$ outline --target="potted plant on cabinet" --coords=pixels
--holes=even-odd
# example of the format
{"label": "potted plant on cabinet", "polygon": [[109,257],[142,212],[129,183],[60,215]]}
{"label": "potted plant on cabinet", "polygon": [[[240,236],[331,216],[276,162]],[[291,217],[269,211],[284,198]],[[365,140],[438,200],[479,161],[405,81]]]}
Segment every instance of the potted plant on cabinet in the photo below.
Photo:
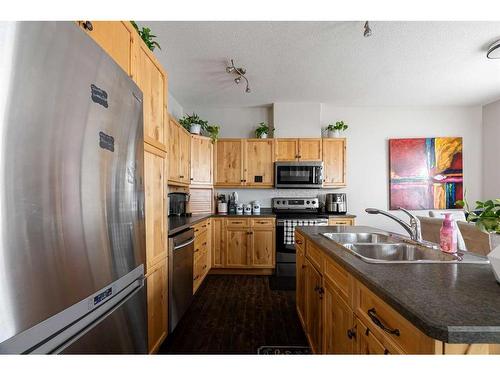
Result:
{"label": "potted plant on cabinet", "polygon": [[342,132],[348,129],[348,125],[343,122],[345,121],[338,121],[334,124],[329,124],[326,128],[328,135],[329,138],[340,138],[341,136],[341,132]]}
{"label": "potted plant on cabinet", "polygon": [[179,123],[187,130],[191,133],[194,134],[200,134],[202,130],[206,130],[208,125],[207,121],[201,119],[197,114],[193,113],[192,115],[184,115],[182,119],[179,120]]}
{"label": "potted plant on cabinet", "polygon": [[212,139],[212,143],[214,143],[217,141],[220,129],[220,127],[221,126],[213,124],[215,125],[208,125],[206,128],[206,132],[207,132],[209,137]]}
{"label": "potted plant on cabinet", "polygon": [[269,137],[268,136],[270,132],[270,126],[264,122],[260,122],[259,125],[255,131],[255,134],[256,138],[260,138],[264,139]]}
{"label": "potted plant on cabinet", "polygon": [[467,215],[467,222],[471,224],[457,222],[458,226],[466,244],[468,250],[481,252],[487,256],[493,268],[497,280],[500,284],[500,198],[483,201],[476,201],[476,208],[471,210],[467,201],[463,200],[457,201],[457,206],[463,207]]}

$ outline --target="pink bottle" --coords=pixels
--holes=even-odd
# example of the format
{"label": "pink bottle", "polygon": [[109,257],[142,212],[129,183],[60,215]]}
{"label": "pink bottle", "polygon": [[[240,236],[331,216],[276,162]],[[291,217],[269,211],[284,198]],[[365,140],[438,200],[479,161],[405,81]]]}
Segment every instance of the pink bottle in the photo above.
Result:
{"label": "pink bottle", "polygon": [[451,214],[446,213],[442,226],[440,230],[440,246],[442,251],[450,253],[455,253],[457,250],[457,231],[455,227],[451,218]]}

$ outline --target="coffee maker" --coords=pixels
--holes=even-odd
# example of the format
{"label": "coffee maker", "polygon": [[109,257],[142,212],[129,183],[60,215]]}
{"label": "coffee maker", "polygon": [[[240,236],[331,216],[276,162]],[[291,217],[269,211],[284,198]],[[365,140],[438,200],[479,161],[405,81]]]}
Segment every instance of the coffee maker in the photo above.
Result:
{"label": "coffee maker", "polygon": [[347,213],[347,202],[345,193],[326,193],[325,208],[326,212],[333,214],[337,214],[339,215]]}
{"label": "coffee maker", "polygon": [[181,192],[173,192],[168,194],[169,202],[169,216],[191,216],[191,214],[187,212],[188,210],[189,194]]}

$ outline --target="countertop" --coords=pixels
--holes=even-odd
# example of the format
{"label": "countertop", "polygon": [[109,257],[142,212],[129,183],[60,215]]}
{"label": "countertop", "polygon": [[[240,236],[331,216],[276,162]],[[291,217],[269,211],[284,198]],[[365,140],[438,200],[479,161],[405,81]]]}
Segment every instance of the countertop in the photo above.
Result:
{"label": "countertop", "polygon": [[[226,214],[214,213],[198,214],[194,214],[191,216],[169,216],[168,218],[169,226],[168,235],[171,236],[184,230],[197,223],[206,219],[210,217],[276,217],[271,208],[261,208],[261,213],[259,214],[246,215]],[[341,215],[335,215],[326,213],[322,213],[324,214],[329,216],[329,217],[342,219],[343,218],[354,218],[357,216],[351,214]]]}
{"label": "countertop", "polygon": [[169,216],[168,220],[169,224],[169,228],[168,235],[171,236],[184,230],[197,223],[206,219],[210,217],[236,217],[240,218],[261,217],[273,217],[277,216],[273,213],[271,208],[261,208],[261,213],[259,214],[246,215],[226,214],[213,213],[201,214],[194,214],[191,216]]}
{"label": "countertop", "polygon": [[370,232],[387,233],[375,228],[360,226],[335,227],[331,226],[299,227],[297,230],[323,250],[330,257],[345,268],[371,290],[428,336],[438,340],[450,343],[500,343],[500,286],[496,281],[490,264],[378,264],[366,263],[339,244],[321,235],[326,232]]}

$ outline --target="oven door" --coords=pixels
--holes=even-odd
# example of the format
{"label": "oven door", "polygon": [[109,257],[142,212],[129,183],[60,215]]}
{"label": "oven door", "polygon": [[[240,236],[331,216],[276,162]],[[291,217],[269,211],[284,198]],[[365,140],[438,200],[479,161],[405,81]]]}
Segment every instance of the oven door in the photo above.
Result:
{"label": "oven door", "polygon": [[275,188],[321,188],[323,183],[323,162],[275,162]]}

